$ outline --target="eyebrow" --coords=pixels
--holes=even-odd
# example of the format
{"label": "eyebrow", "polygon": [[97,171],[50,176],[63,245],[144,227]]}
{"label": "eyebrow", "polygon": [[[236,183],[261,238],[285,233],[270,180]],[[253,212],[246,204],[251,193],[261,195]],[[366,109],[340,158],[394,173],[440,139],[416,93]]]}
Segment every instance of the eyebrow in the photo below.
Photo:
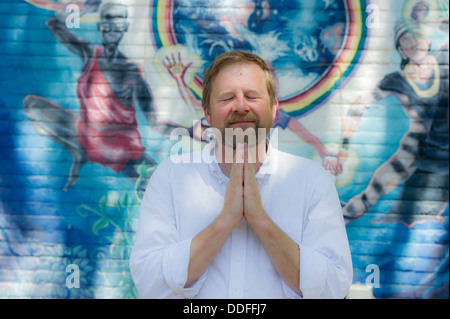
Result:
{"label": "eyebrow", "polygon": [[[244,90],[244,94],[251,93],[262,94],[261,91],[256,88],[252,88],[250,89]],[[235,91],[226,89],[218,93],[217,96],[221,96],[229,94],[234,94],[234,92]]]}
{"label": "eyebrow", "polygon": [[127,19],[127,15],[123,13],[115,13],[108,12],[102,16],[102,18],[107,19],[119,19],[119,18],[123,19]]}

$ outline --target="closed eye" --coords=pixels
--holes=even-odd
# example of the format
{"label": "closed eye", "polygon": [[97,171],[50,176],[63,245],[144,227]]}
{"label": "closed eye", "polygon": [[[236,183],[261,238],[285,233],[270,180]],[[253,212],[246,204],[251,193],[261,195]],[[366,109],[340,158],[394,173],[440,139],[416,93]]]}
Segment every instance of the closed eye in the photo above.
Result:
{"label": "closed eye", "polygon": [[233,96],[227,96],[229,97],[224,97],[221,99],[219,100],[223,102],[232,100],[233,98]]}

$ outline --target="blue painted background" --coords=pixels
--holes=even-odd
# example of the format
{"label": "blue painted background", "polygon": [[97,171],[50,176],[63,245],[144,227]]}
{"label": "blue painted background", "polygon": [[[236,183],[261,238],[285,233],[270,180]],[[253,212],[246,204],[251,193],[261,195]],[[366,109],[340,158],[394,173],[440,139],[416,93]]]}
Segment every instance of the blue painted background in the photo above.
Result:
{"label": "blue painted background", "polygon": [[[59,1],[45,1],[42,6],[24,1],[0,1],[0,297],[53,298],[138,298],[129,272],[128,261],[138,220],[140,200],[135,184],[125,176],[97,163],[88,162],[82,166],[77,182],[65,192],[63,188],[68,179],[72,158],[67,150],[44,134],[39,134],[25,112],[22,101],[29,93],[43,97],[78,115],[80,106],[76,90],[82,67],[81,59],[56,40],[44,23],[58,12],[49,6]],[[270,1],[127,1],[129,28],[119,48],[129,59],[141,67],[159,117],[164,121],[170,120],[183,125],[201,117],[201,111],[197,108],[195,114],[186,113],[188,101],[180,95],[179,87],[161,62],[165,57],[181,52],[184,65],[193,62],[186,85],[198,99],[200,93],[198,83],[211,59],[223,51],[242,47],[265,56],[272,64],[280,84],[281,100],[285,102],[287,113],[304,126],[330,150],[336,151],[341,141],[342,125],[350,104],[365,92],[373,90],[386,74],[400,70],[400,57],[393,43],[395,21],[403,17],[417,1],[405,0],[388,3],[381,1]],[[448,180],[448,159],[447,172],[427,181],[419,175],[385,195],[361,218],[347,224],[354,268],[354,282],[366,283],[368,265],[376,264],[380,270],[380,286],[372,289],[376,298],[448,298]],[[365,188],[376,170],[398,149],[401,138],[408,130],[409,120],[397,99],[393,96],[371,105],[366,111],[352,141],[351,152],[353,157],[344,166],[344,172],[335,178],[341,200],[345,203]],[[305,107],[288,99],[306,92],[339,56],[321,43],[320,29],[340,22],[349,27],[355,23],[349,20],[348,3],[361,5],[355,16],[362,18],[350,66],[329,89],[317,89],[321,97]],[[168,156],[174,141],[151,126],[140,109],[136,106],[136,120],[145,152],[158,163]],[[448,1],[426,0],[434,13],[427,21],[432,52],[448,45]],[[287,129],[279,131],[279,149],[320,161],[317,151]],[[93,44],[102,44],[97,26],[100,1],[85,1],[92,6],[92,12],[82,18],[80,28],[71,31]],[[407,224],[392,219],[379,221],[399,199],[410,202],[408,214],[414,222]],[[68,288],[66,267],[73,263],[80,268],[80,288]],[[175,36],[174,43],[155,40],[165,32],[157,21],[171,20]],[[376,4],[380,10],[379,25],[369,28],[365,21],[371,13],[365,11],[369,4]],[[225,23],[229,16],[221,13],[227,8],[243,14],[233,30]],[[263,20],[249,18],[259,5],[272,13]],[[136,166],[139,177],[146,177],[154,167]],[[299,17],[315,19],[315,26],[304,24]],[[438,201],[439,210],[428,209],[428,203]],[[214,23],[206,24],[204,18],[215,16]],[[247,16],[242,5],[250,5]],[[447,21],[447,29],[437,28]],[[268,50],[275,43],[278,51]],[[262,40],[272,39],[271,44]],[[162,10],[170,6],[174,10]]]}

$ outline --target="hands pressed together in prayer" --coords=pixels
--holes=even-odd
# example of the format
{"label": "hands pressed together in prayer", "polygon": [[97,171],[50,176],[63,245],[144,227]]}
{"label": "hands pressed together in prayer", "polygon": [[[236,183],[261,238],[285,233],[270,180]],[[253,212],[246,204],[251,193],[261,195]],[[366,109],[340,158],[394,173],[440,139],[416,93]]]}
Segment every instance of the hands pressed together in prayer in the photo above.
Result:
{"label": "hands pressed together in prayer", "polygon": [[255,161],[249,153],[247,144],[244,143],[237,146],[235,154],[235,160],[231,167],[230,178],[225,195],[224,202],[224,207],[222,213],[223,217],[234,227],[244,218],[257,231],[258,226],[262,227],[265,221],[268,222],[268,217],[264,211],[257,182],[255,176]]}

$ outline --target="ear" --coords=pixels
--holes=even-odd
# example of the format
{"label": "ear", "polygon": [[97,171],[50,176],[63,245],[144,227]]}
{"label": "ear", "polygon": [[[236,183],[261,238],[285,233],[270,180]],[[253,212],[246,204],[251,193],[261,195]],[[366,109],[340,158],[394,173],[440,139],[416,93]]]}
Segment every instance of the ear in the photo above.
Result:
{"label": "ear", "polygon": [[400,45],[399,47],[398,45],[397,49],[402,59],[407,60],[405,59],[409,59],[408,58],[403,51]]}
{"label": "ear", "polygon": [[272,120],[274,121],[276,117],[277,111],[279,106],[279,102],[278,102],[277,98],[275,98],[274,103],[272,107]]}
{"label": "ear", "polygon": [[209,111],[207,107],[205,107],[203,108],[204,112],[205,118],[207,122],[207,123],[211,125],[211,116]]}

